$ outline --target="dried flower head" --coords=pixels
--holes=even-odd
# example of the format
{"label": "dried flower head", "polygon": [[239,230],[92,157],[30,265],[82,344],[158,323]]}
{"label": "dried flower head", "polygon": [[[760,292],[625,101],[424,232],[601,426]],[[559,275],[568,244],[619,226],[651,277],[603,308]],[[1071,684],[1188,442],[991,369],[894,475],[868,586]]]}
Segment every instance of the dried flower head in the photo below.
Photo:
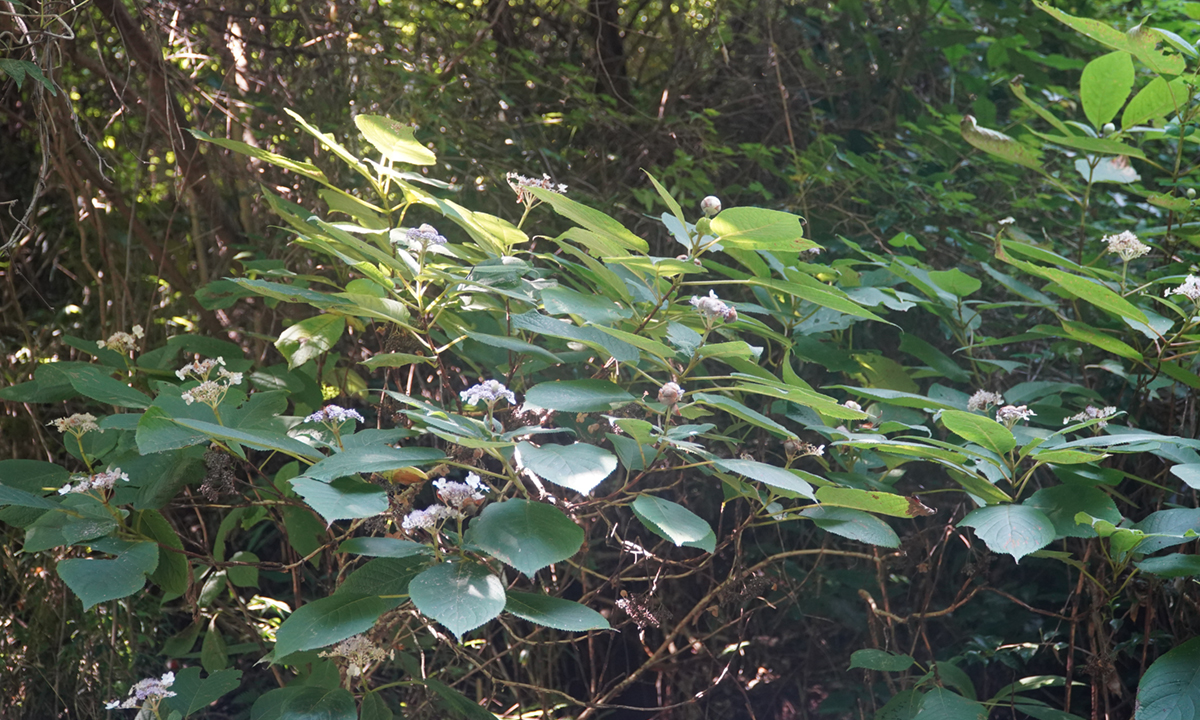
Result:
{"label": "dried flower head", "polygon": [[408,230],[405,239],[410,249],[418,252],[422,252],[435,245],[443,245],[447,243],[447,239],[443,236],[432,226],[428,224],[423,224],[417,228],[412,228]]}
{"label": "dried flower head", "polygon": [[365,421],[364,417],[356,410],[343,408],[337,405],[327,405],[322,409],[307,416],[304,422],[311,423],[329,423],[339,425],[349,420],[354,420],[361,423]]}
{"label": "dried flower head", "polygon": [[1094,420],[1100,420],[1094,426],[1098,428],[1103,428],[1107,426],[1107,421],[1119,411],[1115,406],[1106,406],[1102,408],[1098,408],[1088,404],[1083,411],[1065,419],[1062,424],[1066,425]]}
{"label": "dried flower head", "polygon": [[705,216],[710,218],[720,213],[722,207],[720,199],[715,196],[710,196],[705,197],[700,204],[701,209]]}
{"label": "dried flower head", "polygon": [[506,180],[517,196],[517,202],[530,203],[536,202],[537,198],[528,192],[528,188],[539,188],[559,194],[565,194],[568,189],[568,185],[554,183],[548,174],[543,174],[542,179],[529,178],[514,172],[506,174]]}
{"label": "dried flower head", "polygon": [[1200,301],[1200,277],[1193,275],[1189,275],[1185,281],[1178,286],[1167,290],[1163,295],[1167,297],[1173,295],[1183,295],[1194,301]]}
{"label": "dried flower head", "polygon": [[60,418],[52,421],[47,425],[52,425],[61,433],[74,435],[78,437],[88,432],[93,431],[103,432],[96,423],[96,417],[87,413],[77,413],[65,418]]}
{"label": "dried flower head", "polygon": [[106,340],[97,342],[98,348],[105,348],[123,353],[131,353],[137,350],[137,341],[144,337],[144,329],[139,325],[134,325],[132,329],[132,333],[118,332],[114,333]]}
{"label": "dried flower head", "polygon": [[786,453],[793,458],[809,456],[823,456],[825,445],[814,445],[811,443],[801,441],[795,437],[784,441],[784,448]]}
{"label": "dried flower head", "polygon": [[516,405],[516,400],[515,394],[506,388],[504,384],[496,380],[487,380],[461,392],[460,397],[465,404],[473,406],[481,402],[490,408],[500,400],[505,399],[509,404]]}
{"label": "dried flower head", "polygon": [[1036,416],[1034,412],[1030,410],[1024,405],[1018,406],[1010,405],[1006,405],[997,410],[996,420],[1011,428],[1018,422]]}
{"label": "dried flower head", "polygon": [[1134,233],[1128,231],[1124,231],[1118,234],[1106,236],[1100,240],[1108,245],[1107,251],[1118,255],[1126,262],[1149,253],[1152,249],[1140,241]]}
{"label": "dried flower head", "polygon": [[1001,394],[983,390],[978,390],[970,398],[967,406],[969,411],[981,411],[986,410],[992,406],[999,406],[1004,404],[1004,399]]}
{"label": "dried flower head", "polygon": [[684,393],[683,388],[678,384],[674,382],[666,382],[660,389],[658,396],[658,400],[665,405],[670,406],[676,405],[682,397]]}
{"label": "dried flower head", "polygon": [[175,678],[173,672],[167,672],[159,679],[152,678],[141,680],[130,689],[129,696],[125,701],[111,701],[105,705],[106,710],[121,709],[133,709],[144,703],[151,702],[156,706],[161,699],[175,696],[176,693],[168,690],[173,684]]}
{"label": "dried flower head", "polygon": [[319,653],[320,657],[335,658],[344,658],[347,662],[347,674],[351,677],[361,676],[371,665],[393,656],[394,651],[387,651],[377,646],[363,634],[358,634],[341,641],[328,650]]}

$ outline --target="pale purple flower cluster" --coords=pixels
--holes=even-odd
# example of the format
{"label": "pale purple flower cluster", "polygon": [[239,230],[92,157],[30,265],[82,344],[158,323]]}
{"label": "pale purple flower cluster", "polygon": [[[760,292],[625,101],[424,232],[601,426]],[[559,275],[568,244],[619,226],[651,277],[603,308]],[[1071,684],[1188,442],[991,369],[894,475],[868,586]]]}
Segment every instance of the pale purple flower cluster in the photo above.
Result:
{"label": "pale purple flower cluster", "polygon": [[65,418],[60,418],[52,421],[47,425],[52,425],[61,433],[79,436],[91,431],[97,431],[102,432],[96,422],[96,417],[87,413],[77,413]]}
{"label": "pale purple flower cluster", "polygon": [[132,328],[132,334],[123,332],[117,332],[111,335],[107,340],[97,341],[98,348],[105,348],[123,353],[131,353],[137,349],[138,339],[144,338],[144,328],[140,325],[134,325]]}
{"label": "pale purple flower cluster", "polygon": [[472,472],[467,475],[465,483],[448,480],[444,478],[434,481],[434,485],[437,490],[437,497],[453,510],[460,510],[474,507],[484,500],[484,494],[489,490],[476,473]]}
{"label": "pale purple flower cluster", "polygon": [[167,689],[174,683],[174,672],[167,672],[159,679],[150,678],[139,681],[130,690],[127,700],[107,702],[104,708],[108,710],[119,709],[133,709],[148,701],[158,701],[167,697],[172,697],[177,694]]}
{"label": "pale purple flower cluster", "polygon": [[402,522],[402,527],[407,533],[420,529],[430,530],[445,520],[453,518],[461,519],[465,517],[464,512],[439,504],[435,504],[423,510],[414,510],[407,515]]}
{"label": "pale purple flower cluster", "polygon": [[658,396],[658,401],[668,406],[673,406],[677,404],[683,396],[684,392],[683,388],[678,384],[674,382],[668,382],[661,386]]}
{"label": "pale purple flower cluster", "polygon": [[361,423],[365,421],[364,417],[357,411],[352,409],[346,409],[336,405],[328,405],[322,409],[307,416],[304,422],[311,423],[331,423],[339,425],[349,420],[354,420]]}
{"label": "pale purple flower cluster", "polygon": [[1118,234],[1106,236],[1100,240],[1108,245],[1107,251],[1118,255],[1126,262],[1149,253],[1152,249],[1140,241],[1134,233],[1128,231],[1124,231]]}
{"label": "pale purple flower cluster", "polygon": [[74,486],[69,482],[56,491],[61,495],[76,493],[84,493],[90,490],[107,490],[112,488],[118,480],[129,482],[129,476],[123,472],[118,467],[110,470],[88,476],[77,477],[78,481]]}
{"label": "pale purple flower cluster", "polygon": [[1062,423],[1065,425],[1093,420],[1099,420],[1095,426],[1099,428],[1103,428],[1107,426],[1107,420],[1117,413],[1118,409],[1113,406],[1106,406],[1102,408],[1097,408],[1091,405],[1087,405],[1083,411],[1065,419]]}
{"label": "pale purple flower cluster", "polygon": [[1018,406],[1010,405],[1006,405],[997,410],[996,420],[1011,428],[1018,422],[1026,420],[1031,417],[1036,416],[1034,412],[1030,410],[1024,405]]}
{"label": "pale purple flower cluster", "polygon": [[500,399],[505,399],[510,404],[516,405],[516,398],[514,393],[506,388],[504,384],[496,380],[487,380],[461,392],[460,397],[465,404],[474,406],[481,402],[490,407],[494,406]]}
{"label": "pale purple flower cluster", "polygon": [[983,390],[978,390],[970,398],[967,406],[969,411],[980,411],[985,410],[992,406],[999,406],[1004,404],[1004,399],[1001,394]]}
{"label": "pale purple flower cluster", "polygon": [[1185,281],[1178,286],[1167,290],[1163,295],[1167,297],[1173,295],[1183,295],[1194,301],[1200,301],[1200,277],[1193,275],[1189,275]]}
{"label": "pale purple flower cluster", "polygon": [[434,245],[443,245],[447,243],[447,239],[443,236],[432,226],[428,224],[423,224],[416,228],[412,228],[408,230],[405,238],[409,248],[412,250],[420,252],[425,250]]}

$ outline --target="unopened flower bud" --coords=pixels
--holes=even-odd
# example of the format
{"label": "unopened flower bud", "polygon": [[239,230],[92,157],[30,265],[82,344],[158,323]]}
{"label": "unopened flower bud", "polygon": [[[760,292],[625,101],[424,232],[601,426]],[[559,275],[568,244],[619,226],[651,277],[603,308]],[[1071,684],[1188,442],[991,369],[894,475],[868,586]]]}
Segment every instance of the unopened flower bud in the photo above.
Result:
{"label": "unopened flower bud", "polygon": [[658,394],[658,400],[665,405],[672,406],[678,403],[684,392],[681,386],[674,382],[669,382],[662,385]]}
{"label": "unopened flower bud", "polygon": [[695,227],[696,232],[698,237],[702,237],[706,235],[711,235],[712,232],[711,227],[711,222],[708,216],[697,220]]}
{"label": "unopened flower bud", "polygon": [[721,210],[721,201],[715,196],[706,196],[701,202],[700,206],[702,210],[707,217],[712,217],[718,214]]}
{"label": "unopened flower bud", "polygon": [[737,321],[738,317],[738,314],[735,308],[729,307],[723,315],[723,318],[726,323],[731,323]]}
{"label": "unopened flower bud", "polygon": [[792,438],[794,439],[789,439],[784,442],[784,450],[789,455],[795,455],[799,453],[802,445],[798,439]]}
{"label": "unopened flower bud", "polygon": [[1116,132],[1116,128],[1113,123],[1109,122],[1104,125],[1102,129],[1102,135],[1108,136]]}
{"label": "unopened flower bud", "polygon": [[1186,191],[1186,195],[1188,199],[1194,199],[1196,196],[1196,190],[1193,188],[1188,188]]}

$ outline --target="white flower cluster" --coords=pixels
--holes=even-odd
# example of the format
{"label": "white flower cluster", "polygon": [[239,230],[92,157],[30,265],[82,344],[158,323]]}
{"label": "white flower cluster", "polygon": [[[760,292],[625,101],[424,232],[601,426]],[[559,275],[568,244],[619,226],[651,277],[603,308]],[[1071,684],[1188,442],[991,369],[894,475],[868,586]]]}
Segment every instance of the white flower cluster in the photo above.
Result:
{"label": "white flower cluster", "polygon": [[343,408],[337,405],[328,405],[322,409],[307,416],[304,422],[311,423],[330,423],[339,425],[349,420],[354,420],[358,422],[365,422],[364,417],[356,410]]}
{"label": "white flower cluster", "polygon": [[1014,217],[1009,216],[998,221],[999,226],[1005,226],[1015,224],[1016,221]]}
{"label": "white flower cluster", "polygon": [[860,404],[852,400],[848,400],[842,403],[843,407],[859,412],[862,412],[862,408]]}
{"label": "white flower cluster", "polygon": [[87,413],[77,413],[65,418],[60,418],[52,421],[47,425],[52,425],[61,433],[67,433],[79,436],[91,431],[96,431],[103,432],[96,423],[96,417]]}
{"label": "white flower cluster", "polygon": [[[199,385],[181,394],[181,398],[189,405],[197,402],[214,407],[220,403],[231,386],[241,384],[243,380],[243,373],[226,371],[224,357],[195,361],[186,365],[175,373],[180,380],[187,380],[189,377],[200,381]],[[210,380],[209,377],[214,369],[218,370],[217,380]],[[221,379],[226,384],[220,384]]]}
{"label": "white flower cluster", "polygon": [[333,658],[339,657],[347,660],[347,674],[351,677],[361,676],[369,666],[382,660],[393,656],[394,651],[386,651],[377,646],[364,635],[358,634],[341,641],[328,650],[320,653],[320,657]]}
{"label": "white flower cluster", "polygon": [[460,519],[465,517],[465,513],[440,504],[435,504],[423,510],[414,510],[407,515],[402,522],[402,527],[407,533],[420,529],[429,530],[447,519],[454,518]]}
{"label": "white flower cluster", "polygon": [[1033,412],[1024,405],[1019,406],[1009,405],[1005,405],[998,410],[996,416],[996,420],[1010,427],[1014,426],[1017,422],[1026,420],[1037,415]]}
{"label": "white flower cluster", "polygon": [[473,508],[483,501],[488,488],[482,481],[478,474],[471,472],[467,475],[465,483],[448,480],[444,478],[434,481],[438,499],[454,510],[461,510],[465,508]]}
{"label": "white flower cluster", "polygon": [[84,477],[78,477],[78,482],[73,484],[69,482],[57,490],[59,495],[78,493],[84,493],[90,490],[107,490],[112,488],[118,480],[129,482],[129,476],[118,468],[107,471]]}
{"label": "white flower cluster", "polygon": [[438,232],[434,227],[428,224],[423,224],[416,228],[412,228],[408,230],[405,239],[410,250],[422,252],[435,245],[443,245],[447,243],[447,239]]}
{"label": "white flower cluster", "polygon": [[173,697],[177,693],[167,690],[174,683],[174,672],[167,672],[159,679],[150,678],[139,681],[130,689],[129,696],[125,701],[113,701],[105,704],[105,709],[109,710],[118,709],[132,709],[149,700],[157,701],[167,697]]}
{"label": "white flower cluster", "polygon": [[107,340],[101,341],[97,341],[97,347],[101,348],[105,348],[123,353],[133,353],[137,348],[137,343],[138,339],[144,338],[144,328],[140,325],[134,325],[132,328],[132,333],[118,332],[111,335]]}
{"label": "white flower cluster", "polygon": [[1148,254],[1152,249],[1140,241],[1134,233],[1128,231],[1124,231],[1118,234],[1102,237],[1101,242],[1106,243],[1108,247],[1107,251],[1118,254],[1125,262]]}
{"label": "white flower cluster", "polygon": [[682,397],[684,393],[683,388],[678,384],[674,382],[667,382],[661,386],[658,396],[658,400],[665,405],[670,406],[676,405]]}
{"label": "white flower cluster", "polygon": [[482,402],[490,407],[495,405],[501,399],[505,399],[509,404],[516,405],[516,399],[515,394],[506,388],[504,384],[496,380],[487,380],[461,392],[460,397],[465,404],[474,406]]}
{"label": "white flower cluster", "polygon": [[693,296],[689,303],[708,320],[712,320],[718,317],[722,318],[725,322],[733,322],[737,320],[737,311],[719,299],[712,289],[707,297],[699,296]]}
{"label": "white flower cluster", "polygon": [[1178,286],[1167,290],[1163,295],[1167,297],[1173,295],[1183,295],[1194,301],[1200,301],[1200,277],[1193,275],[1189,275],[1185,281]]}
{"label": "white flower cluster", "polygon": [[986,410],[993,405],[999,406],[1004,404],[1004,399],[1001,394],[978,389],[970,398],[967,406],[969,411],[979,411]]}
{"label": "white flower cluster", "polygon": [[518,202],[532,202],[537,199],[526,190],[529,188],[541,188],[559,194],[565,194],[569,188],[566,184],[554,184],[548,174],[543,174],[542,179],[529,178],[514,172],[509,172],[506,176],[507,182],[517,195]]}
{"label": "white flower cluster", "polygon": [[1065,419],[1062,423],[1065,425],[1093,420],[1099,420],[1095,426],[1099,428],[1103,428],[1107,426],[1107,420],[1118,412],[1117,408],[1113,406],[1106,406],[1102,408],[1097,408],[1091,405],[1087,405],[1083,411]]}

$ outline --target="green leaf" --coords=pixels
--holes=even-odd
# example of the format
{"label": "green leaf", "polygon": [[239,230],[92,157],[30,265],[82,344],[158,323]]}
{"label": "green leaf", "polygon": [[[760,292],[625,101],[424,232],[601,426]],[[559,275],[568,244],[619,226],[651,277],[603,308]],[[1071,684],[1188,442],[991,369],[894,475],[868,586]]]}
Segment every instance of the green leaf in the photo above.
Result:
{"label": "green leaf", "polygon": [[775,488],[816,500],[812,486],[790,470],[751,460],[733,459],[719,459],[714,461],[714,466],[723,471],[742,475]]}
{"label": "green leaf", "polygon": [[1082,464],[1099,461],[1109,456],[1105,453],[1091,453],[1073,450],[1046,450],[1044,451],[1035,451],[1031,456],[1035,461],[1061,465]]}
{"label": "green leaf", "polygon": [[188,130],[195,138],[271,164],[320,182],[327,183],[328,179],[318,167],[308,162],[297,161],[238,141],[220,138],[214,138],[201,131],[189,128]]}
{"label": "green leaf", "polygon": [[715,550],[716,537],[710,526],[706,521],[679,504],[650,495],[640,495],[633,502],[631,506],[634,513],[644,525],[657,535],[679,546],[698,548],[710,553]]}
{"label": "green leaf", "polygon": [[962,438],[1003,456],[1016,447],[1016,441],[1011,431],[1003,425],[987,417],[958,410],[946,410],[941,413],[941,421],[950,431]]}
{"label": "green leaf", "polygon": [[1063,319],[1062,326],[1068,338],[1084,342],[1121,357],[1136,361],[1142,361],[1142,353],[1120,340],[1103,333],[1087,324]]}
{"label": "green leaf", "polygon": [[431,448],[417,447],[393,448],[388,446],[370,445],[348,449],[326,458],[312,466],[304,473],[303,477],[319,480],[329,480],[337,478],[354,476],[360,473],[374,473],[421,465],[436,463],[445,459],[444,453]]}
{"label": "green leaf", "polygon": [[185,428],[204,433],[206,436],[222,440],[230,440],[256,449],[280,452],[293,457],[309,459],[321,457],[317,451],[301,442],[283,433],[262,429],[235,429],[213,423],[185,418],[176,418],[172,421]]}
{"label": "green leaf", "polygon": [[274,345],[287,360],[289,369],[294,369],[332,349],[345,330],[346,321],[345,316],[328,313],[324,313],[296,323],[284,330]]}
{"label": "green leaf", "polygon": [[795,434],[785,427],[737,401],[723,396],[704,393],[695,393],[691,395],[693,401],[721,409],[752,424],[770,431],[781,437],[788,438]]}
{"label": "green leaf", "polygon": [[[283,688],[272,692],[282,692],[286,693],[278,711],[278,715],[256,715],[256,720],[358,720],[357,711],[353,693],[343,688],[332,688],[303,686]],[[258,703],[254,704],[256,711]]]}
{"label": "green leaf", "polygon": [[466,336],[485,345],[512,351],[518,353],[536,356],[556,365],[561,363],[562,359],[553,353],[538,346],[513,337],[492,335],[467,331]]}
{"label": "green leaf", "polygon": [[559,509],[549,504],[518,499],[512,499],[487,505],[478,518],[472,521],[466,535],[467,542],[476,546],[528,576],[547,566],[566,559],[578,552],[584,541],[584,531]]}
{"label": "green leaf", "polygon": [[52,510],[57,509],[59,505],[43,497],[16,488],[0,485],[0,505],[9,505],[23,507],[46,509]]}
{"label": "green leaf", "polygon": [[548,314],[570,314],[578,316],[588,323],[608,325],[619,320],[632,317],[632,312],[602,295],[587,295],[563,286],[553,286],[542,289],[541,296],[544,308]]}
{"label": "green leaf", "polygon": [[914,716],[914,720],[985,720],[988,714],[987,708],[981,703],[964,697],[944,688],[936,687],[925,694],[921,701],[918,713]]}
{"label": "green leaf", "polygon": [[438,695],[442,701],[441,705],[447,712],[455,717],[465,720],[496,720],[496,716],[483,708],[453,688],[434,678],[427,678],[423,681],[426,687]]}
{"label": "green leaf", "polygon": [[[670,347],[658,341],[647,337],[596,324],[595,329],[618,340],[629,344],[660,358],[670,358],[676,354]],[[705,345],[702,351],[709,346]],[[744,345],[746,343],[738,343]]]}
{"label": "green leaf", "polygon": [[912,517],[932,515],[934,511],[922,503],[915,497],[877,491],[866,491],[857,489],[831,486],[817,488],[816,499],[824,506],[833,506],[854,509],[897,517]]}
{"label": "green leaf", "polygon": [[370,692],[363,696],[361,703],[361,709],[359,720],[393,720],[394,714],[387,704],[382,695],[379,691]]}
{"label": "green leaf", "polygon": [[512,316],[512,326],[516,328],[551,337],[555,337],[584,343],[599,351],[607,354],[620,362],[629,363],[637,362],[641,356],[636,347],[603,333],[592,327],[581,327],[552,318],[535,311]]}
{"label": "green leaf", "polygon": [[1143,28],[1141,24],[1126,34],[1101,21],[1075,17],[1053,7],[1043,0],[1035,0],[1035,5],[1068,26],[1110,48],[1132,53],[1157,74],[1177,75],[1183,72],[1186,66],[1184,58],[1178,55],[1166,55],[1156,47],[1161,37],[1152,30]]}
{"label": "green leaf", "polygon": [[576,632],[611,629],[608,621],[599,613],[578,603],[545,595],[508,590],[505,611],[530,622],[564,631]]}
{"label": "green leaf", "polygon": [[861,397],[865,397],[891,405],[927,410],[959,410],[956,406],[924,396],[912,393],[881,388],[865,388],[840,385],[830,386],[835,389],[842,389]]}
{"label": "green leaf", "polygon": [[1044,267],[1007,257],[1007,261],[1031,273],[1056,283],[1069,294],[1092,304],[1101,309],[1124,318],[1147,324],[1148,320],[1143,312],[1109,288],[1091,280],[1053,268]]}
{"label": "green leaf", "polygon": [[1021,143],[1009,136],[994,130],[980,127],[973,116],[965,115],[960,124],[960,131],[964,139],[974,147],[1007,161],[1037,170],[1041,170],[1040,154],[1037,150]]}
{"label": "green leaf", "polygon": [[612,243],[621,248],[647,254],[649,248],[647,242],[634,234],[617,221],[601,211],[589,207],[557,193],[541,188],[531,187],[525,189],[539,200],[548,204],[560,215],[575,222],[598,236],[608,243]]}
{"label": "green leaf", "polygon": [[1044,547],[1056,538],[1053,522],[1043,513],[1034,507],[1008,504],[979,508],[969,513],[958,525],[974,528],[976,533],[993,552],[1009,554],[1018,562],[1023,557]]}
{"label": "green leaf", "polygon": [[905,690],[897,693],[875,714],[874,720],[912,720],[918,712],[923,695],[917,690]]}
{"label": "green leaf", "polygon": [[374,625],[379,616],[389,608],[388,604],[378,596],[349,593],[336,593],[331,596],[312,601],[300,607],[281,624],[277,632],[274,658],[277,662],[296,652],[327,646],[368,630]]}
{"label": "green leaf", "polygon": [[500,579],[483,566],[473,562],[443,562],[427,569],[412,580],[409,586],[410,597],[420,612],[440,622],[460,640],[465,633],[482,625],[499,615],[503,611],[506,601],[504,586]]}
{"label": "green leaf", "polygon": [[339,553],[353,553],[373,557],[404,558],[416,555],[427,554],[433,552],[429,546],[409,540],[387,537],[357,537],[344,541],[338,548]]}
{"label": "green leaf", "polygon": [[432,165],[436,163],[436,155],[415,139],[413,128],[382,116],[365,114],[354,117],[355,124],[370,143],[389,161],[417,165]]}
{"label": "green leaf", "polygon": [[1193,638],[1174,648],[1152,663],[1140,680],[1135,705],[1134,720],[1195,720],[1200,704],[1200,638]]}
{"label": "green leaf", "polygon": [[621,387],[611,382],[602,380],[579,380],[544,382],[529,388],[525,395],[525,404],[545,409],[572,413],[609,412],[623,405],[633,402],[635,398]]}
{"label": "green leaf", "polygon": [[1123,51],[1115,51],[1092,60],[1084,68],[1080,82],[1080,95],[1085,114],[1096,130],[1100,130],[1104,124],[1113,119],[1124,104],[1133,87],[1135,75],[1131,54]]}
{"label": "green leaf", "polygon": [[1076,523],[1075,516],[1082,512],[1094,518],[1098,518],[1116,524],[1121,522],[1121,515],[1112,499],[1100,489],[1079,484],[1066,484],[1041,489],[1024,501],[1023,505],[1040,510],[1052,521],[1057,537],[1096,537],[1096,532],[1090,525]]}
{"label": "green leaf", "polygon": [[899,654],[877,649],[861,649],[852,653],[848,669],[859,668],[878,671],[893,672],[902,672],[915,664],[914,658],[905,654]]}
{"label": "green leaf", "polygon": [[710,220],[712,233],[723,247],[734,249],[775,251],[782,252],[801,252],[822,247],[803,237],[803,228],[800,217],[786,212],[752,207],[738,207],[724,210]]}
{"label": "green leaf", "polygon": [[944,290],[959,298],[964,298],[978,291],[982,286],[982,282],[956,268],[943,271],[930,271],[928,275],[931,281]]}
{"label": "green leaf", "polygon": [[1200,576],[1200,556],[1174,553],[1164,556],[1148,558],[1135,563],[1139,570],[1163,577],[1168,578]]}
{"label": "green leaf", "polygon": [[183,552],[183,545],[178,534],[168,521],[156,510],[144,510],[137,514],[139,528],[159,544],[159,559],[154,571],[149,577],[151,581],[163,588],[165,592],[177,595],[183,595],[189,587],[189,564],[186,556]]}
{"label": "green leaf", "polygon": [[810,518],[820,528],[837,535],[869,544],[885,547],[899,547],[900,539],[893,529],[880,519],[863,511],[839,507],[811,506],[801,511],[802,516]]}
{"label": "green leaf", "polygon": [[1165,537],[1147,537],[1137,548],[1137,552],[1148,554],[1170,547],[1182,544],[1191,540],[1186,535],[1189,530],[1200,533],[1200,509],[1175,508],[1154,512],[1133,526],[1147,535],[1161,535]]}
{"label": "green leaf", "polygon": [[200,667],[188,667],[176,672],[175,680],[170,689],[175,695],[164,700],[167,707],[186,717],[205,708],[223,696],[239,687],[242,674],[240,670],[224,670],[211,674],[202,680]]}
{"label": "green leaf", "polygon": [[301,477],[291,480],[293,490],[304,499],[306,503],[329,523],[339,520],[372,517],[388,510],[388,492],[383,488],[353,477],[342,477],[329,482],[320,481],[305,477]]}
{"label": "green leaf", "polygon": [[201,663],[205,671],[211,674],[225,669],[228,664],[228,652],[226,643],[216,625],[216,615],[210,619],[209,625],[202,642],[201,655]]}
{"label": "green leaf", "polygon": [[395,367],[404,367],[415,364],[433,364],[434,360],[430,357],[423,356],[406,353],[382,353],[373,356],[362,362],[360,364],[372,369]]}
{"label": "green leaf", "polygon": [[1121,119],[1122,128],[1127,130],[1148,121],[1165,119],[1177,113],[1188,102],[1189,90],[1186,80],[1178,78],[1169,82],[1161,77],[1155,77],[1141,90],[1133,98],[1126,107]]}
{"label": "green leaf", "polygon": [[590,444],[578,442],[570,445],[547,444],[540,447],[524,441],[517,445],[515,458],[519,464],[542,479],[584,494],[589,493],[615,470],[618,464],[617,458],[608,451]]}
{"label": "green leaf", "polygon": [[1171,473],[1180,479],[1188,486],[1194,489],[1200,489],[1200,463],[1190,463],[1188,464],[1178,464],[1171,467]]}
{"label": "green leaf", "polygon": [[102,403],[119,407],[142,409],[149,407],[152,400],[141,392],[130,387],[125,383],[110,377],[111,370],[97,365],[75,362],[57,362],[46,364],[44,375],[39,377],[39,382],[55,385],[67,382],[80,394]]}
{"label": "green leaf", "polygon": [[403,558],[390,558],[384,557],[371,560],[353,572],[338,588],[335,594],[366,595],[383,596],[389,603],[389,608],[399,604],[399,599],[408,594],[408,585],[425,567],[429,559],[422,554]]}
{"label": "green leaf", "polygon": [[103,601],[126,597],[139,591],[144,587],[147,575],[153,572],[158,563],[159,549],[155,542],[128,543],[115,559],[70,559],[60,561],[57,566],[57,574],[82,601],[85,611]]}

